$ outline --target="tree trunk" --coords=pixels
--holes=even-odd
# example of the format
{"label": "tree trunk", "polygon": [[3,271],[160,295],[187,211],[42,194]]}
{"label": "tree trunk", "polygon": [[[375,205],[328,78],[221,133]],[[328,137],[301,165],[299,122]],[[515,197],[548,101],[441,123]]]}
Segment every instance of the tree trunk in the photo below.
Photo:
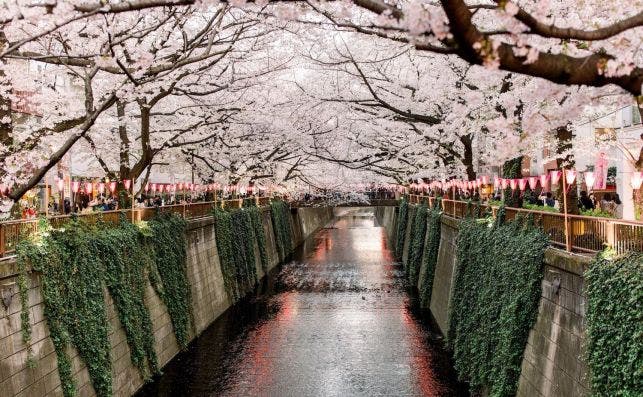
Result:
{"label": "tree trunk", "polygon": [[473,160],[472,139],[471,135],[465,135],[460,137],[460,140],[463,145],[464,149],[463,157],[461,161],[465,167],[468,179],[471,180],[475,180],[477,176],[474,167]]}
{"label": "tree trunk", "polygon": [[[556,130],[557,146],[557,153],[560,155],[557,159],[557,164],[558,168],[573,168],[575,164],[574,155],[570,152],[563,156],[564,153],[572,148],[572,142],[573,134],[571,130],[567,127],[560,127]],[[567,213],[572,214],[580,214],[580,210],[578,204],[578,192],[577,194],[576,180],[574,183],[568,186],[567,195]],[[561,213],[563,210],[563,198],[562,179],[561,177],[560,187],[557,191],[557,198],[560,204]]]}

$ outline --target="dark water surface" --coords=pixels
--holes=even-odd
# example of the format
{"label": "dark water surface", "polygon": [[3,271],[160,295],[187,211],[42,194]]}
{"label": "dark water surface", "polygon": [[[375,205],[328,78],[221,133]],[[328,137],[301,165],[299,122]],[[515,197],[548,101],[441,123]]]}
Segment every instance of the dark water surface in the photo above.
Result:
{"label": "dark water surface", "polygon": [[383,228],[377,226],[373,213],[348,209],[325,228],[320,230],[297,251],[292,261],[282,266],[265,279],[256,295],[244,300],[228,310],[191,345],[188,351],[177,356],[164,370],[164,375],[140,391],[139,396],[453,396],[468,395],[465,387],[457,382],[450,362],[433,327],[426,319],[429,315],[417,309],[417,300],[406,288],[403,269],[395,262]]}

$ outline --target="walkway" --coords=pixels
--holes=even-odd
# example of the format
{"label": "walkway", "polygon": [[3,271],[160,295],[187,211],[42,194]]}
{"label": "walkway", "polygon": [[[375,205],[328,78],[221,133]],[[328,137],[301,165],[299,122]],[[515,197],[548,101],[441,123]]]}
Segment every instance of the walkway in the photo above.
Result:
{"label": "walkway", "polygon": [[345,214],[307,241],[295,256],[295,260],[283,266],[278,276],[268,280],[263,292],[250,301],[240,303],[220,317],[197,341],[188,352],[177,357],[165,370],[162,378],[145,389],[141,395],[240,396],[453,396],[465,394],[453,378],[453,372],[446,356],[437,346],[436,338],[416,315],[415,302],[405,291],[402,268],[394,262],[383,228],[377,226],[371,211],[363,209],[359,211],[344,209]]}

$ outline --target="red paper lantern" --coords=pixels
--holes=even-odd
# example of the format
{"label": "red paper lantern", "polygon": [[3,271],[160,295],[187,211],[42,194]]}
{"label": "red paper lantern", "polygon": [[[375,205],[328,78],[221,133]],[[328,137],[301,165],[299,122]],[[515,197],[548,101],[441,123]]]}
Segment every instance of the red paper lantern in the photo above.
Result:
{"label": "red paper lantern", "polygon": [[552,185],[558,185],[559,180],[562,174],[560,170],[552,170],[551,173],[551,181]]}
{"label": "red paper lantern", "polygon": [[71,184],[72,192],[77,194],[80,188],[80,182],[78,181],[73,181]]}
{"label": "red paper lantern", "polygon": [[538,180],[538,178],[536,177],[529,177],[529,185],[531,190],[535,190],[537,186]]}
{"label": "red paper lantern", "polygon": [[85,183],[85,190],[87,194],[91,194],[93,189],[93,185],[92,182],[89,182]]}
{"label": "red paper lantern", "polygon": [[542,174],[544,175],[540,175],[540,183],[542,188],[544,189],[547,187],[549,180],[550,176],[547,174]]}
{"label": "red paper lantern", "polygon": [[57,181],[57,187],[59,192],[63,192],[64,188],[64,179],[60,178]]}
{"label": "red paper lantern", "polygon": [[109,184],[109,189],[112,194],[115,192],[117,186],[117,182],[115,181],[111,181]]}
{"label": "red paper lantern", "polygon": [[576,171],[573,169],[567,169],[566,171],[565,169],[566,175],[566,180],[567,184],[573,184],[574,181],[576,177]]}
{"label": "red paper lantern", "polygon": [[123,184],[125,189],[128,190],[129,190],[129,189],[131,185],[131,180],[129,179],[125,179],[124,181],[123,179]]}
{"label": "red paper lantern", "polygon": [[99,194],[103,194],[105,190],[105,183],[101,182],[99,183],[98,184],[98,190]]}
{"label": "red paper lantern", "polygon": [[522,192],[523,191],[526,189],[527,183],[527,179],[525,178],[520,178],[522,179],[518,179],[518,182],[519,188]]}
{"label": "red paper lantern", "polygon": [[516,190],[518,184],[518,180],[516,179],[510,179],[509,182],[511,189],[512,190]]}

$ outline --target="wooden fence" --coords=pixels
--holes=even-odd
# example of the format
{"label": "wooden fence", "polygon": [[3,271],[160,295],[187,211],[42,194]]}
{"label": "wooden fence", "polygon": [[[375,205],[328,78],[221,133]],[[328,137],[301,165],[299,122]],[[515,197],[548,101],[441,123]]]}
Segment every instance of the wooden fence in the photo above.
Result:
{"label": "wooden fence", "polygon": [[[151,207],[111,211],[99,211],[76,215],[85,222],[92,224],[100,221],[109,224],[118,224],[123,216],[127,219],[135,222],[152,219],[157,213],[172,213],[187,219],[193,219],[205,217],[211,215],[215,206],[228,209],[241,208],[243,203],[243,199],[234,199],[214,202],[201,202],[186,204],[169,205],[158,207]],[[34,233],[37,229],[39,219],[29,219],[0,222],[0,258],[13,254],[18,243],[24,237]],[[69,222],[73,215],[59,215],[46,218],[53,227],[58,228]],[[270,205],[270,197],[257,197],[255,201],[258,206]]]}
{"label": "wooden fence", "polygon": [[[598,252],[607,246],[612,248],[618,253],[632,251],[643,252],[643,222],[627,221],[619,219],[573,215],[568,214],[567,218],[570,247],[572,251],[591,253]],[[531,210],[520,208],[506,207],[505,212],[506,219],[512,220],[521,215],[525,217],[531,215],[536,225],[542,228],[549,238],[551,245],[567,248],[566,240],[565,215],[561,213]],[[467,210],[469,204],[464,201],[443,199],[441,203],[442,209],[447,215],[460,219],[470,215]],[[481,204],[477,215],[481,218],[489,216],[495,217],[499,207]],[[409,199],[410,203],[418,204],[425,200],[433,208],[435,198],[426,196],[410,195]]]}

